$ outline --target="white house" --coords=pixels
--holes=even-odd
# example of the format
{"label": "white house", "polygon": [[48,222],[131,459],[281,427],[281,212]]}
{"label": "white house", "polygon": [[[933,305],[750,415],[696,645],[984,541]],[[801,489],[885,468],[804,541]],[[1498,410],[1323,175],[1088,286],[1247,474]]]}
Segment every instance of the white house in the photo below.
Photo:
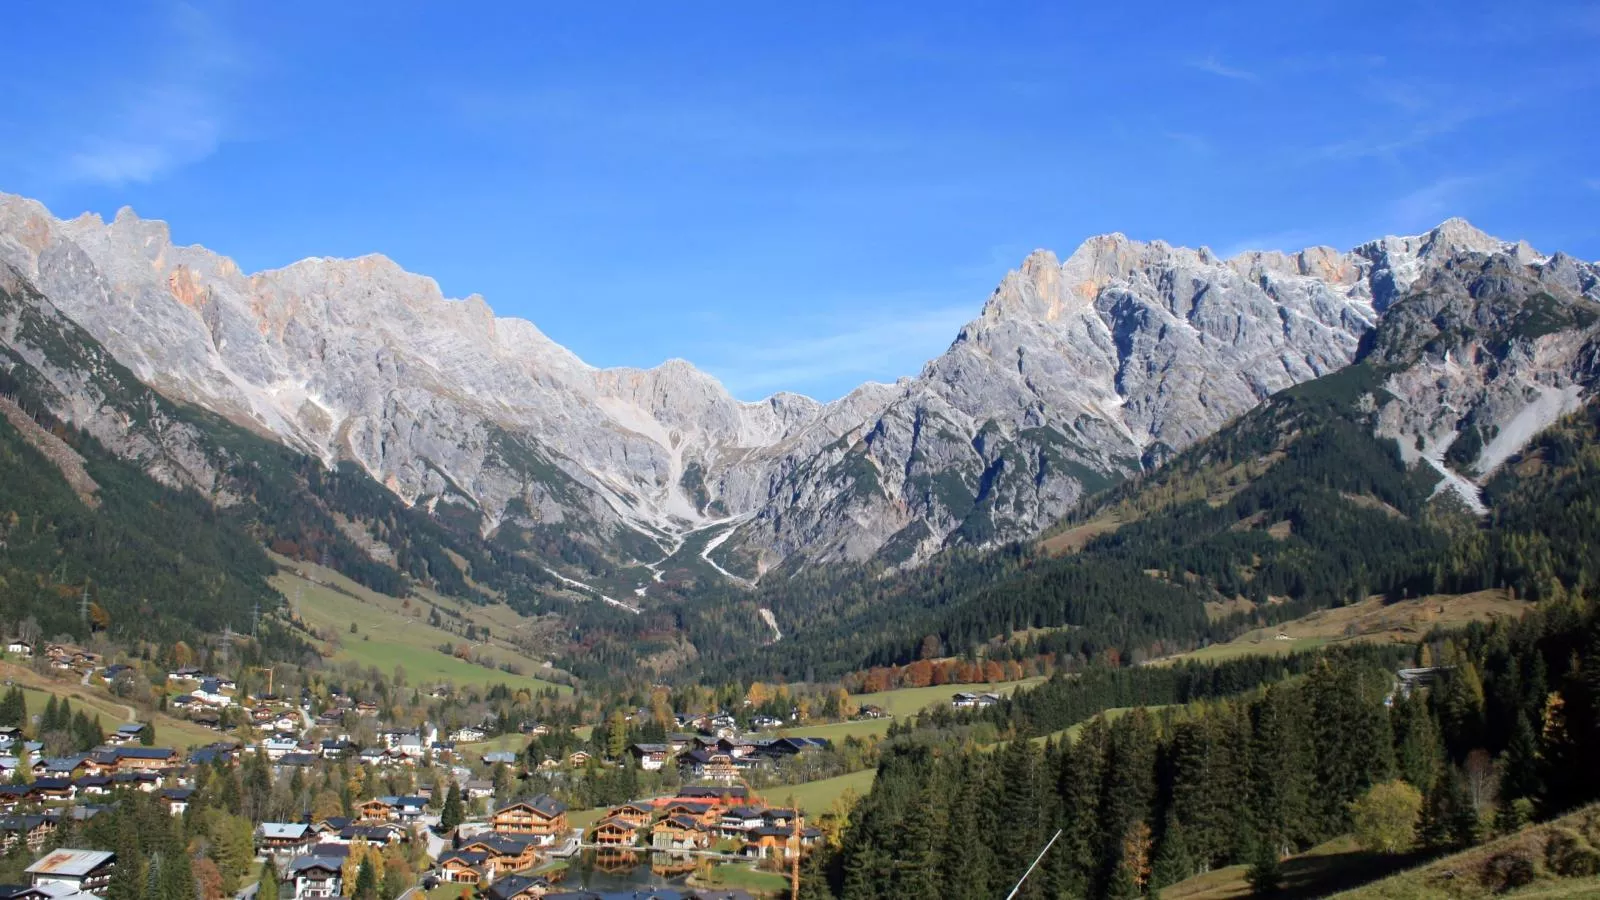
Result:
{"label": "white house", "polygon": [[288,753],[295,752],[298,748],[298,742],[295,737],[276,734],[265,739],[261,743],[261,749],[269,759],[276,760]]}
{"label": "white house", "polygon": [[993,693],[977,693],[959,692],[952,697],[951,706],[955,708],[979,708],[993,706],[1001,701],[1000,695]]}
{"label": "white house", "polygon": [[466,726],[457,729],[451,734],[450,739],[459,743],[467,743],[485,740],[486,734],[482,729],[470,726]]}
{"label": "white house", "polygon": [[26,659],[32,657],[33,653],[33,649],[31,645],[21,641],[12,641],[6,647],[6,652],[12,655]]}
{"label": "white house", "polygon": [[34,888],[54,883],[86,892],[102,890],[108,886],[116,863],[115,854],[107,851],[72,849],[59,849],[49,853],[25,869]]}
{"label": "white house", "polygon": [[341,860],[332,857],[306,856],[294,860],[289,867],[294,889],[293,900],[311,900],[315,898],[334,898],[341,895]]}

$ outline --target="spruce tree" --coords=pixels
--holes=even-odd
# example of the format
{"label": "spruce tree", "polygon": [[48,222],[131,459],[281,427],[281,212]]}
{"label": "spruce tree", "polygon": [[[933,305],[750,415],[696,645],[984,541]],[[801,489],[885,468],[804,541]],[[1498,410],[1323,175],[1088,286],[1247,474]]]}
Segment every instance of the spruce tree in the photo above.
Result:
{"label": "spruce tree", "polygon": [[1040,837],[1042,824],[1041,793],[1038,777],[1038,755],[1031,741],[1020,739],[1011,742],[1000,754],[1001,793],[998,799],[1000,818],[1004,833],[995,851],[1003,881],[1014,883],[1032,861],[1042,845]]}
{"label": "spruce tree", "polygon": [[350,894],[355,900],[378,900],[378,886],[375,872],[369,859],[363,859],[360,865],[354,887]]}
{"label": "spruce tree", "polygon": [[457,783],[452,782],[441,812],[440,825],[447,832],[453,831],[462,821],[463,815],[461,790]]}
{"label": "spruce tree", "polygon": [[1167,887],[1191,877],[1195,869],[1188,847],[1182,824],[1174,813],[1168,812],[1157,852],[1151,869],[1151,885],[1156,888]]}
{"label": "spruce tree", "polygon": [[1500,796],[1503,803],[1508,805],[1518,798],[1536,799],[1541,787],[1538,739],[1527,715],[1519,709],[1515,718],[1509,743],[1501,759],[1501,769]]}
{"label": "spruce tree", "polygon": [[802,865],[799,893],[800,900],[836,900],[827,879],[827,863],[828,853],[825,848],[819,847],[811,852]]}
{"label": "spruce tree", "polygon": [[1251,864],[1245,876],[1254,896],[1271,896],[1276,894],[1283,888],[1283,876],[1280,857],[1277,851],[1266,842],[1258,841],[1251,856]]}

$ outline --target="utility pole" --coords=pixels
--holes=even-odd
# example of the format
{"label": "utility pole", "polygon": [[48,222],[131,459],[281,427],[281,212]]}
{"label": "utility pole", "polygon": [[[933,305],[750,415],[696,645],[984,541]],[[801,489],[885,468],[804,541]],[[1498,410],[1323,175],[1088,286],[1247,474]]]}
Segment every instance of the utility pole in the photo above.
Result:
{"label": "utility pole", "polygon": [[273,694],[273,681],[274,667],[255,667],[254,671],[261,671],[267,673],[268,678],[267,691],[269,695]]}
{"label": "utility pole", "polygon": [[256,601],[253,606],[252,627],[252,637],[259,642],[259,634],[260,614],[259,601]]}
{"label": "utility pole", "polygon": [[791,858],[790,863],[791,900],[799,900],[800,876],[800,861],[802,849],[800,816],[800,812],[791,792],[787,800],[791,812],[792,838],[794,846],[794,854]]}
{"label": "utility pole", "polygon": [[82,593],[80,601],[80,619],[85,625],[89,625],[89,607],[90,603],[89,596],[89,581],[86,580]]}

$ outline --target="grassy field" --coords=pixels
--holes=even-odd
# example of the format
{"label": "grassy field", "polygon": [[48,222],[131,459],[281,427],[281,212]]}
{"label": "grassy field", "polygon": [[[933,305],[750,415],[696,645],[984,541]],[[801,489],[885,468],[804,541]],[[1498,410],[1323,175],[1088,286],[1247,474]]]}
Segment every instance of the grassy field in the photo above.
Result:
{"label": "grassy field", "polygon": [[1077,553],[1094,538],[1117,530],[1124,523],[1121,516],[1115,511],[1110,511],[1083,523],[1049,535],[1039,541],[1039,546],[1049,555],[1060,555]]}
{"label": "grassy field", "polygon": [[876,774],[876,769],[868,769],[863,771],[792,786],[780,786],[764,789],[761,793],[769,803],[788,805],[791,795],[794,802],[804,813],[815,816],[825,812],[835,800],[850,789],[863,796],[870,790]]}
{"label": "grassy field", "polygon": [[[1350,837],[1340,837],[1282,862],[1285,890],[1273,896],[1289,900],[1304,900],[1327,896],[1333,892],[1387,875],[1415,862],[1414,857],[1373,854],[1360,849]],[[1237,865],[1214,870],[1163,889],[1161,893],[1163,900],[1232,900],[1253,896],[1246,878],[1247,866]]]}
{"label": "grassy field", "polygon": [[[1120,707],[1106,710],[1090,719],[1073,725],[1066,729],[1033,739],[1034,743],[1042,744],[1051,739],[1059,742],[1063,740],[1075,740],[1084,727],[1095,718],[1103,718],[1108,722],[1114,721],[1130,712],[1135,707]],[[1145,708],[1154,714],[1166,706],[1150,706]]]}
{"label": "grassy field", "polygon": [[[23,687],[29,715],[34,716],[42,713],[51,695],[69,700],[74,709],[83,709],[89,716],[98,715],[103,729],[108,732],[128,721],[128,709],[97,685],[84,686],[76,681],[55,680],[15,664],[0,662],[0,676]],[[222,739],[221,734],[165,714],[134,709],[136,720],[154,723],[157,744],[179,748],[204,745]]]}
{"label": "grassy field", "polygon": [[861,720],[784,729],[779,732],[782,736],[823,738],[835,742],[843,741],[847,737],[863,738],[870,736],[881,738],[887,731],[893,719],[885,719]]}
{"label": "grassy field", "polygon": [[1451,628],[1500,616],[1521,616],[1532,604],[1513,599],[1504,591],[1490,590],[1460,595],[1434,595],[1388,603],[1377,595],[1357,604],[1318,611],[1283,624],[1252,630],[1233,640],[1161,661],[1188,660],[1215,662],[1251,655],[1281,655],[1346,642],[1417,643],[1436,627]]}
{"label": "grassy field", "polygon": [[751,864],[735,864],[719,864],[712,869],[711,885],[716,887],[741,889],[760,894],[782,893],[786,896],[790,885],[787,877],[774,872],[758,870]]}
{"label": "grassy field", "polygon": [[[403,666],[410,684],[425,684],[446,681],[459,685],[504,683],[513,689],[526,688],[537,691],[550,687],[570,690],[528,675],[515,675],[448,656],[437,649],[442,643],[461,644],[464,639],[426,624],[424,603],[415,602],[408,609],[403,601],[368,590],[325,570],[307,571],[325,585],[299,576],[286,568],[270,580],[274,587],[294,604],[297,613],[310,627],[338,635],[340,646],[332,658],[336,662],[350,662],[375,667],[388,676],[396,666]],[[498,646],[489,652],[497,661],[513,661],[531,670],[537,663]],[[355,635],[348,632],[352,622],[358,627]]]}
{"label": "grassy field", "polygon": [[951,684],[914,688],[901,688],[887,691],[852,696],[851,700],[859,706],[870,705],[880,706],[892,716],[903,716],[919,712],[931,704],[947,704],[956,693],[968,692],[975,693],[991,692],[1008,695],[1019,687],[1033,686],[1046,680],[1043,676],[1018,681],[989,684]]}

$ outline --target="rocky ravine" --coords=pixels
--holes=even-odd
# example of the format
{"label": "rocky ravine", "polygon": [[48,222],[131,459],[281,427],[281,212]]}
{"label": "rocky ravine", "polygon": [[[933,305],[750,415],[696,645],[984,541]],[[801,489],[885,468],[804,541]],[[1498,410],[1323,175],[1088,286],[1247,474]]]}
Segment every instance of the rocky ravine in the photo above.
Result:
{"label": "rocky ravine", "polygon": [[[980,543],[1032,534],[1065,512],[1085,491],[1162,460],[1276,391],[1347,365],[1375,320],[1410,286],[1461,253],[1497,253],[1519,265],[1542,262],[1529,247],[1499,242],[1454,219],[1424,236],[1379,240],[1343,254],[1327,248],[1234,257],[1111,236],[1089,239],[1064,262],[1041,250],[1005,278],[974,321],[915,378],[864,386],[829,404],[785,393],[754,403],[738,402],[708,375],[679,360],[649,370],[592,368],[521,319],[496,318],[480,297],[448,301],[432,280],[405,272],[386,258],[311,259],[253,276],[203,247],[174,245],[166,226],[123,211],[109,224],[92,215],[60,221],[35,201],[0,194],[0,256],[150,386],[325,460],[351,460],[406,501],[466,516],[483,535],[554,528],[580,536],[618,561],[652,562],[680,545],[683,535],[716,522],[738,523],[705,549],[707,560],[750,578],[775,566],[885,556],[896,562],[921,559],[953,539]],[[168,466],[168,480],[185,480],[187,469]],[[70,420],[93,410],[58,410]]]}

